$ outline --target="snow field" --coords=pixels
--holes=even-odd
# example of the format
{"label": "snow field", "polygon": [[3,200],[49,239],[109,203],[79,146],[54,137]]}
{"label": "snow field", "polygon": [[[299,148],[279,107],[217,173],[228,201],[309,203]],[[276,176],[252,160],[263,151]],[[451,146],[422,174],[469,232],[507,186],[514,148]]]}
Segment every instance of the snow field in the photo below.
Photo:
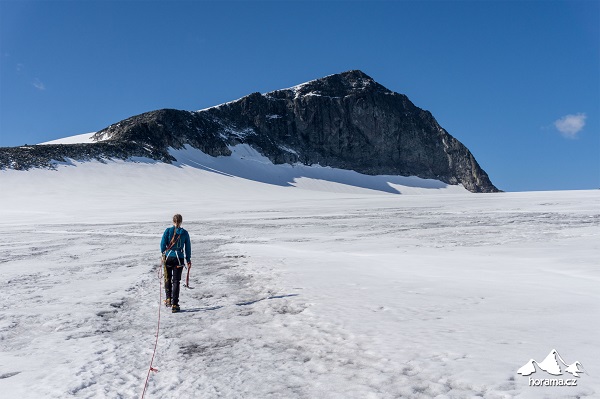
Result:
{"label": "snow field", "polygon": [[547,193],[499,194],[488,210],[457,212],[457,203],[481,207],[466,198],[451,197],[451,204],[424,208],[420,202],[403,202],[403,208],[353,209],[345,216],[286,219],[289,230],[282,225],[272,229],[276,236],[257,244],[232,244],[253,258],[275,261],[287,284],[306,283],[305,295],[309,295],[314,303],[310,311],[365,340],[363,347],[381,359],[393,359],[387,369],[390,374],[413,373],[410,379],[401,383],[387,396],[378,391],[378,397],[594,397],[598,380],[586,375],[578,388],[571,391],[527,387],[527,379],[515,374],[514,363],[519,367],[532,356],[524,353],[548,353],[544,346],[562,345],[581,360],[577,352],[588,354],[588,363],[595,363],[596,346],[593,342],[597,331],[598,299],[597,241],[598,233],[597,194],[591,193],[586,202],[584,193],[556,193],[552,205],[546,201]]}
{"label": "snow field", "polygon": [[[192,289],[181,288],[181,314],[162,313],[158,349],[146,397],[257,398],[594,398],[600,391],[598,348],[600,196],[597,191],[540,193],[458,194],[425,182],[411,189],[450,195],[395,195],[382,185],[389,178],[354,176],[332,170],[271,165],[243,148],[231,158],[212,158],[187,149],[178,165],[118,161],[74,163],[54,171],[1,171],[0,264],[5,295],[0,314],[0,393],[19,398],[126,398],[140,396],[154,346],[159,294],[158,243],[173,213],[182,213],[193,244]],[[555,347],[568,362],[579,360],[590,374],[581,375],[578,387],[531,387],[516,371],[531,358],[540,359]],[[410,193],[411,185],[398,188]],[[533,377],[545,378],[539,370]]]}
{"label": "snow field", "polygon": [[68,144],[92,143],[96,142],[92,140],[92,136],[97,132],[87,133],[58,139],[45,142],[39,144]]}

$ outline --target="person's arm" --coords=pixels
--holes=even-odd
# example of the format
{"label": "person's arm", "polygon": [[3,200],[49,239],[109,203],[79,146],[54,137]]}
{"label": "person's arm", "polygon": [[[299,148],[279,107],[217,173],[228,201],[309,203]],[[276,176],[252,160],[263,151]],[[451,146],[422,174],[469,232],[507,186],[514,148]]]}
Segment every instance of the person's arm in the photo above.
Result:
{"label": "person's arm", "polygon": [[190,238],[189,233],[186,235],[185,246],[185,251],[188,267],[191,267],[191,242]]}
{"label": "person's arm", "polygon": [[167,234],[168,230],[167,228],[163,234],[160,245],[161,253],[164,253],[166,249],[167,245]]}

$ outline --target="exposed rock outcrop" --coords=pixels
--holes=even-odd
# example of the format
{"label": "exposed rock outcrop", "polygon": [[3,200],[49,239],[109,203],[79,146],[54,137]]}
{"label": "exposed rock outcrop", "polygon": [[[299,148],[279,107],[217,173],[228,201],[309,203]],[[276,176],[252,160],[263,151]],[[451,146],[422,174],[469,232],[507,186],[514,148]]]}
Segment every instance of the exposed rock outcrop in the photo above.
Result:
{"label": "exposed rock outcrop", "polygon": [[[360,173],[413,176],[440,180],[449,184],[461,184],[471,192],[493,192],[498,191],[467,148],[444,130],[430,113],[417,107],[404,95],[390,91],[360,71],[351,71],[319,79],[297,86],[264,94],[254,93],[235,101],[204,110],[193,112],[167,109],[149,112],[126,119],[96,133],[94,137],[98,142],[77,147],[65,146],[56,149],[58,159],[67,157],[79,159],[82,155],[86,158],[145,156],[166,162],[174,161],[167,149],[190,145],[212,156],[227,155],[231,153],[228,146],[240,143],[247,143],[276,163],[305,163],[354,170]],[[39,148],[51,146],[32,146],[27,151],[33,164],[14,154],[7,160],[4,148],[0,160],[1,167],[47,167],[51,164],[47,148],[41,153]]]}

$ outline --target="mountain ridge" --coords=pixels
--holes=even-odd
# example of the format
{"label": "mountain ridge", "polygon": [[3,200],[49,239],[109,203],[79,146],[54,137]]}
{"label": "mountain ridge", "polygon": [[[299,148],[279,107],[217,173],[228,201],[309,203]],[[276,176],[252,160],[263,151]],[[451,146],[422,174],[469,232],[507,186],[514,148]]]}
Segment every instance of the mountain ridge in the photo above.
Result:
{"label": "mountain ridge", "polygon": [[[468,190],[474,192],[499,192],[468,149],[441,127],[430,112],[418,108],[406,96],[389,90],[361,71],[355,70],[320,78],[286,89],[280,89],[263,94],[256,92],[234,101],[197,111],[185,111],[170,109],[155,110],[128,118],[99,131],[93,137],[95,144],[81,144],[79,148],[58,147],[41,151],[53,154],[36,154],[35,162],[28,163],[13,153],[12,162],[0,150],[0,168],[52,167],[48,156],[58,157],[62,150],[67,157],[97,158],[114,157],[126,159],[127,151],[131,150],[131,156],[144,156],[167,163],[175,161],[168,148],[181,149],[187,144],[212,156],[231,156],[230,147],[239,144],[249,144],[276,164],[289,163],[315,164],[350,170],[369,175],[389,175],[412,176],[438,180],[453,185],[461,184]],[[30,157],[33,149],[23,149]],[[91,148],[102,143],[99,148]]]}

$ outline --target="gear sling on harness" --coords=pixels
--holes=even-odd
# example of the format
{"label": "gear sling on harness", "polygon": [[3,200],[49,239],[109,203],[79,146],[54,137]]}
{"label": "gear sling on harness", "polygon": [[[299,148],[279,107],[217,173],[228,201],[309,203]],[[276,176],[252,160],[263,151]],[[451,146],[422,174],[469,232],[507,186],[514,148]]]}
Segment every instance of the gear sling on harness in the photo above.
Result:
{"label": "gear sling on harness", "polygon": [[[166,266],[167,252],[171,250],[175,244],[176,244],[180,237],[181,236],[176,233],[177,229],[178,228],[174,228],[174,234],[169,244],[165,250],[162,254],[162,264]],[[179,262],[179,256],[176,250],[175,252],[176,256]]]}

